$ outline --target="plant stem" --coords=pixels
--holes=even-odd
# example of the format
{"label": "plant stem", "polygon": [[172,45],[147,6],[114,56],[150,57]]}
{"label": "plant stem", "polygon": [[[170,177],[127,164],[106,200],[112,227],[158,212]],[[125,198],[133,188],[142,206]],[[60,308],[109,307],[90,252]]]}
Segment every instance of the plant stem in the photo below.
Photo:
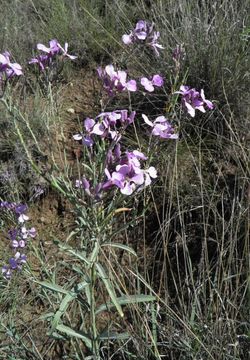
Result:
{"label": "plant stem", "polygon": [[95,286],[96,274],[95,263],[93,263],[90,270],[91,277],[90,292],[91,297],[90,300],[90,315],[91,319],[92,337],[92,350],[94,357],[95,360],[100,360],[98,338],[97,340],[98,335],[96,327],[96,323],[95,304]]}

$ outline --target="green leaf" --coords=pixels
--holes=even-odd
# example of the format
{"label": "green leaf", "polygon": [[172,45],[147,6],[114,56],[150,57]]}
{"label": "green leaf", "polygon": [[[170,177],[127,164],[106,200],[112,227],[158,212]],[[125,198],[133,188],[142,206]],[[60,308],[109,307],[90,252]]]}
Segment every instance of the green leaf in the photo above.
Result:
{"label": "green leaf", "polygon": [[68,291],[59,285],[51,283],[45,281],[39,282],[41,281],[34,281],[39,284],[43,287],[56,292],[59,293],[67,294],[70,292]]}
{"label": "green leaf", "polygon": [[65,313],[68,307],[70,302],[75,299],[76,295],[77,294],[71,295],[72,294],[67,294],[63,299],[59,307],[59,308],[56,312],[54,316],[53,320],[51,324],[52,328],[52,331],[54,331],[57,327],[61,320],[61,318]]}
{"label": "green leaf", "polygon": [[118,248],[122,250],[124,250],[132,254],[137,257],[137,255],[134,250],[130,247],[119,243],[103,243],[102,246],[108,246]]}
{"label": "green leaf", "polygon": [[125,340],[131,337],[131,335],[130,334],[126,332],[122,333],[118,333],[114,332],[110,331],[112,332],[105,332],[99,335],[98,338],[101,340]]}
{"label": "green leaf", "polygon": [[79,259],[83,261],[88,265],[92,265],[91,264],[88,259],[84,256],[84,254],[80,252],[75,250],[71,247],[69,245],[58,242],[57,245],[58,243],[59,248],[63,250],[68,252],[73,255]]}
{"label": "green leaf", "polygon": [[37,319],[42,320],[47,320],[53,317],[54,316],[54,312],[48,312],[50,313],[46,313],[38,317],[40,318]]}
{"label": "green leaf", "polygon": [[65,196],[67,196],[66,192],[65,192],[59,184],[56,178],[52,175],[51,176],[51,185]]}
{"label": "green leaf", "polygon": [[61,318],[65,313],[71,301],[72,301],[76,298],[78,293],[85,287],[89,284],[87,282],[83,282],[78,284],[77,284],[75,292],[68,292],[61,302],[59,308],[56,312],[54,316],[53,320],[51,324],[52,328],[52,331],[54,331],[57,327],[61,320]]}
{"label": "green leaf", "polygon": [[97,242],[96,240],[95,245],[90,257],[89,256],[89,260],[90,264],[94,263],[97,258],[99,251],[100,246],[98,240]]}
{"label": "green leaf", "polygon": [[57,340],[66,340],[68,339],[64,336],[54,331],[54,332],[50,334],[51,333],[47,333],[47,335]]}
{"label": "green leaf", "polygon": [[75,330],[63,324],[59,324],[57,327],[57,330],[63,333],[64,333],[69,336],[78,338],[84,341],[84,342],[89,349],[93,348],[92,347],[92,343],[91,340],[87,335],[80,331]]}
{"label": "green leaf", "polygon": [[[127,296],[127,295],[116,298],[116,300],[119,304],[120,305],[124,305],[137,303],[141,303],[155,301],[156,299],[156,297],[151,295],[147,295],[139,294],[140,295],[135,295]],[[103,311],[106,311],[114,307],[114,304],[110,302],[108,302],[108,303],[100,305],[100,306],[96,311],[96,315]]]}
{"label": "green leaf", "polygon": [[117,299],[115,292],[111,283],[106,274],[104,269],[101,264],[97,263],[95,265],[100,278],[101,278],[106,288],[113,303],[122,318],[124,315],[122,309]]}

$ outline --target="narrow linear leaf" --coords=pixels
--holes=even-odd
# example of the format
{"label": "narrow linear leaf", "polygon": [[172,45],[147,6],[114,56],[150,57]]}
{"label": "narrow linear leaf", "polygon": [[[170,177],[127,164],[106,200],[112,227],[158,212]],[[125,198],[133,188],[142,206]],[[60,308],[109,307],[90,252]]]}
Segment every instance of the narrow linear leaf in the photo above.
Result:
{"label": "narrow linear leaf", "polygon": [[57,327],[60,322],[61,318],[64,314],[66,311],[68,307],[70,302],[75,299],[76,295],[77,294],[71,295],[72,294],[67,294],[63,299],[58,310],[56,312],[54,316],[53,320],[51,324],[52,328],[52,331],[54,331]]}
{"label": "narrow linear leaf", "polygon": [[72,301],[76,298],[78,293],[88,285],[88,283],[87,282],[84,282],[77,284],[75,292],[68,292],[61,302],[59,308],[56,312],[54,316],[53,320],[51,324],[52,330],[53,332],[57,327],[60,322],[61,322],[61,318],[65,313],[71,301]]}
{"label": "narrow linear leaf", "polygon": [[56,292],[59,293],[67,294],[70,292],[68,291],[59,285],[51,283],[45,281],[39,282],[41,281],[34,281],[43,287]]}
{"label": "narrow linear leaf", "polygon": [[121,307],[117,299],[115,292],[111,283],[106,274],[104,269],[101,264],[97,263],[95,265],[98,273],[104,284],[106,288],[113,303],[121,317],[125,316],[124,315]]}
{"label": "narrow linear leaf", "polygon": [[52,337],[53,338],[57,340],[62,340],[66,341],[67,339],[66,337],[56,332],[51,333],[53,334],[47,333],[47,335]]}
{"label": "narrow linear leaf", "polygon": [[90,265],[91,264],[88,259],[84,256],[84,254],[80,252],[75,250],[68,245],[60,243],[61,242],[57,242],[58,245],[60,249],[61,249],[68,252],[73,255],[79,259],[83,261],[88,265]]}
{"label": "narrow linear leaf", "polygon": [[65,196],[67,196],[67,195],[66,193],[58,183],[57,179],[52,175],[51,178],[51,184],[54,188],[58,190]]}
{"label": "narrow linear leaf", "polygon": [[130,338],[131,335],[130,334],[126,332],[122,333],[110,332],[105,332],[101,334],[100,334],[98,338],[101,340],[125,340],[129,338]]}
{"label": "narrow linear leaf", "polygon": [[[156,297],[151,295],[147,295],[139,294],[140,295],[135,295],[127,296],[127,295],[120,297],[116,298],[117,302],[121,305],[125,305],[129,304],[140,303],[155,301],[156,299]],[[100,306],[96,311],[96,315],[103,311],[105,311],[110,310],[113,306],[114,308],[114,304],[110,302],[108,302],[108,303],[100,305]]]}
{"label": "narrow linear leaf", "polygon": [[137,255],[134,250],[130,247],[119,243],[103,243],[102,246],[108,246],[121,249],[122,250],[124,250],[132,254],[137,257]]}
{"label": "narrow linear leaf", "polygon": [[78,338],[84,341],[84,342],[89,349],[91,349],[92,345],[91,339],[85,334],[83,332],[75,330],[63,324],[59,324],[57,327],[57,330],[61,332],[66,334],[66,335]]}
{"label": "narrow linear leaf", "polygon": [[42,320],[46,320],[51,319],[54,315],[54,313],[52,312],[48,312],[50,313],[46,313],[38,317],[40,318],[37,319]]}

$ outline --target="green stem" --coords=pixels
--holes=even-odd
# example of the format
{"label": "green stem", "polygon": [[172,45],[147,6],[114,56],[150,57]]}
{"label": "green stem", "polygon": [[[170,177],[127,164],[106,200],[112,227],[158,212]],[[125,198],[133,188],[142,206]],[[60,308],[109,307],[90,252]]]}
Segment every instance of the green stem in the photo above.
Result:
{"label": "green stem", "polygon": [[94,357],[94,360],[100,360],[99,349],[98,335],[96,325],[95,303],[95,288],[96,274],[95,263],[93,263],[91,269],[90,268],[91,274],[90,294],[90,314],[91,318],[92,336],[92,349]]}

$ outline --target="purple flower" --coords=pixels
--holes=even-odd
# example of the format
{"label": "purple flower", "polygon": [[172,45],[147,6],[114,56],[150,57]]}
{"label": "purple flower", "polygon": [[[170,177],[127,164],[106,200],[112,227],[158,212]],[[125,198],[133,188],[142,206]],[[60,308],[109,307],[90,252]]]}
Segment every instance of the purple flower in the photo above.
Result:
{"label": "purple flower", "polygon": [[13,271],[17,270],[21,270],[23,264],[26,263],[27,258],[25,254],[21,254],[20,252],[16,252],[14,257],[10,258],[9,260],[9,264],[7,265],[2,266],[2,273],[3,277],[7,280],[10,280],[12,275]]}
{"label": "purple flower", "polygon": [[210,101],[206,99],[205,98],[204,90],[202,88],[200,94],[202,101],[203,99],[203,104],[207,106],[209,110],[210,109],[213,109],[214,107],[213,103]]}
{"label": "purple flower", "polygon": [[204,107],[205,105],[208,109],[212,109],[215,107],[214,106],[211,101],[205,99],[204,90],[202,89],[200,93],[195,89],[185,85],[180,86],[180,91],[174,92],[182,95],[182,103],[185,108],[186,108],[188,113],[193,117],[195,116],[195,110],[198,110],[204,113],[206,112],[205,107]]}
{"label": "purple flower", "polygon": [[122,40],[125,45],[129,45],[133,43],[134,37],[133,39],[133,34],[132,32],[129,34],[125,34],[122,36]]}
{"label": "purple flower", "polygon": [[31,59],[28,63],[31,64],[38,64],[42,72],[43,71],[44,71],[47,66],[48,66],[50,61],[50,57],[47,55],[39,55],[36,57]]}
{"label": "purple flower", "polygon": [[20,204],[16,206],[15,209],[16,214],[20,215],[21,214],[22,214],[28,210],[28,209],[27,205],[23,204]]}
{"label": "purple flower", "polygon": [[15,206],[15,211],[18,216],[18,219],[19,223],[23,223],[29,219],[29,217],[24,213],[26,212],[28,208],[27,205],[22,204]]}
{"label": "purple flower", "polygon": [[99,136],[102,138],[106,138],[110,139],[115,142],[119,141],[121,137],[121,132],[130,124],[134,121],[135,116],[135,112],[133,112],[129,115],[127,110],[117,110],[112,112],[104,112],[98,115],[94,120],[89,118],[85,119],[84,123],[84,127],[85,131],[77,134],[73,135],[73,138],[78,141],[81,140],[84,145],[88,146],[92,146],[94,144],[93,135]]}
{"label": "purple flower", "polygon": [[59,54],[60,50],[59,44],[57,40],[56,39],[52,39],[54,40],[49,41],[49,47],[47,47],[44,45],[40,43],[37,44],[37,49],[46,53],[51,56],[53,56],[57,54]]}
{"label": "purple flower", "polygon": [[104,190],[110,189],[113,185],[119,188],[121,193],[125,195],[130,195],[136,190],[140,190],[151,183],[151,178],[156,178],[157,176],[156,171],[154,167],[150,167],[149,169],[141,169],[141,161],[148,158],[142,153],[136,150],[132,152],[127,151],[124,156],[120,158],[120,162],[115,166],[115,171],[111,172],[108,168],[105,169],[105,173],[107,177],[107,181],[103,185]]}
{"label": "purple flower", "polygon": [[158,38],[160,37],[160,33],[158,32],[154,32],[151,38],[150,37],[149,46],[151,46],[152,47],[157,57],[158,56],[159,58],[160,54],[158,50],[159,49],[164,49],[164,47],[157,42]]}
{"label": "purple flower", "polygon": [[159,75],[157,74],[153,76],[152,80],[149,80],[149,79],[145,77],[141,78],[141,84],[147,91],[152,92],[154,91],[154,86],[160,87],[163,86],[164,82],[163,78]]}
{"label": "purple flower", "polygon": [[36,229],[33,227],[29,229],[26,229],[26,228],[24,225],[21,229],[22,237],[23,239],[27,239],[29,237],[34,238],[36,235]]}
{"label": "purple flower", "polygon": [[68,52],[68,43],[66,42],[63,48],[56,39],[52,39],[54,40],[49,41],[49,48],[44,45],[40,43],[37,44],[37,49],[46,54],[40,54],[32,59],[27,63],[32,64],[38,64],[41,70],[44,71],[46,67],[48,67],[51,63],[53,58],[58,55],[62,55],[63,57],[67,57],[72,60],[76,59],[77,57],[73,55],[69,55]]}
{"label": "purple flower", "polygon": [[62,51],[62,55],[69,58],[69,59],[74,60],[78,57],[74,55],[69,55],[68,52],[68,44],[66,41],[64,48],[58,43],[57,45],[60,49]]}
{"label": "purple flower", "polygon": [[[0,208],[4,208],[8,210],[13,210],[16,214],[18,218],[18,222],[21,223],[23,223],[29,219],[29,217],[24,213],[26,212],[28,208],[27,205],[21,204],[11,203],[5,202],[1,202],[0,204]],[[14,237],[15,235],[14,230],[12,236],[10,231],[9,235]]]}
{"label": "purple flower", "polygon": [[85,133],[80,133],[73,135],[74,140],[80,141],[81,139],[82,141],[82,143],[87,146],[91,146],[95,143],[94,142],[91,136],[92,131],[95,124],[95,120],[88,118],[87,117],[84,121],[84,126],[86,133],[86,135],[83,134]]}
{"label": "purple flower", "polygon": [[21,241],[15,240],[12,241],[12,246],[13,248],[17,248],[21,247],[19,248],[24,248],[26,244],[24,240],[19,240]]}
{"label": "purple flower", "polygon": [[108,181],[103,184],[103,188],[104,190],[108,189],[114,185],[120,188],[120,189],[123,188],[124,179],[124,175],[123,173],[118,171],[118,172],[115,171],[111,174],[107,168],[105,169],[105,173],[107,177]]}
{"label": "purple flower", "polygon": [[10,203],[6,201],[2,201],[4,202],[0,202],[0,208],[6,209],[9,210],[15,210],[15,209],[17,205],[16,203]]}
{"label": "purple flower", "polygon": [[5,265],[3,266],[2,267],[2,273],[3,277],[7,280],[10,280],[12,275],[12,272],[9,266]]}
{"label": "purple flower", "polygon": [[9,237],[12,241],[16,240],[18,235],[19,235],[19,230],[15,229],[12,229],[8,231]]}
{"label": "purple flower", "polygon": [[0,202],[0,208],[14,211],[17,216],[18,225],[17,228],[11,229],[8,232],[14,252],[14,256],[9,259],[9,264],[2,267],[2,274],[5,279],[9,280],[15,270],[21,270],[22,266],[26,261],[27,259],[26,255],[19,252],[19,249],[23,249],[26,245],[26,242],[29,237],[34,238],[36,235],[36,231],[34,227],[28,229],[22,225],[24,221],[29,220],[25,213],[28,209],[27,205],[23,204],[10,203],[6,202]]}
{"label": "purple flower", "polygon": [[97,185],[93,187],[88,180],[84,177],[83,176],[82,180],[76,180],[75,185],[78,188],[82,188],[88,196],[96,200],[100,200],[101,199],[102,183],[98,183]]}
{"label": "purple flower", "polygon": [[4,208],[10,210],[14,210],[14,211],[18,217],[18,221],[21,223],[22,223],[30,218],[24,214],[27,210],[28,209],[27,205],[22,204],[10,203],[6,202],[0,202],[0,208]]}
{"label": "purple flower", "polygon": [[153,22],[152,24],[144,20],[139,20],[136,24],[135,28],[128,34],[124,34],[122,37],[122,40],[125,45],[130,45],[134,43],[144,43],[149,46],[152,47],[157,57],[158,55],[159,57],[159,53],[158,49],[164,49],[164,47],[157,42],[161,34],[157,31],[153,31],[154,27],[154,26]]}
{"label": "purple flower", "polygon": [[10,268],[13,270],[18,268],[20,269],[22,264],[25,263],[26,263],[27,258],[26,255],[19,253],[21,252],[16,252],[15,256],[9,259],[11,260],[9,260]]}
{"label": "purple flower", "polygon": [[106,161],[106,165],[107,167],[111,166],[119,161],[120,161],[121,157],[121,148],[120,143],[117,143],[114,147],[113,149],[109,149],[107,153]]}
{"label": "purple flower", "polygon": [[151,122],[145,114],[142,114],[142,116],[146,124],[152,127],[152,135],[157,136],[158,136],[163,139],[178,139],[178,134],[176,134],[174,133],[174,129],[172,126],[164,116],[160,116],[156,118],[154,122]]}
{"label": "purple flower", "polygon": [[154,25],[151,25],[145,21],[143,20],[139,20],[136,25],[134,31],[134,35],[137,39],[141,40],[145,40],[150,33],[152,32],[153,26]]}
{"label": "purple flower", "polygon": [[114,66],[112,65],[107,65],[104,70],[100,68],[97,69],[98,75],[103,81],[104,87],[111,97],[112,96],[114,95],[115,91],[121,92],[127,90],[133,92],[137,91],[137,85],[135,80],[131,80],[127,81],[127,73],[124,71],[120,71],[122,70],[115,71]]}
{"label": "purple flower", "polygon": [[23,75],[22,68],[18,63],[11,63],[10,60],[10,53],[6,51],[2,54],[0,54],[0,72],[2,72],[6,74],[7,78],[8,79],[16,75],[17,76]]}

